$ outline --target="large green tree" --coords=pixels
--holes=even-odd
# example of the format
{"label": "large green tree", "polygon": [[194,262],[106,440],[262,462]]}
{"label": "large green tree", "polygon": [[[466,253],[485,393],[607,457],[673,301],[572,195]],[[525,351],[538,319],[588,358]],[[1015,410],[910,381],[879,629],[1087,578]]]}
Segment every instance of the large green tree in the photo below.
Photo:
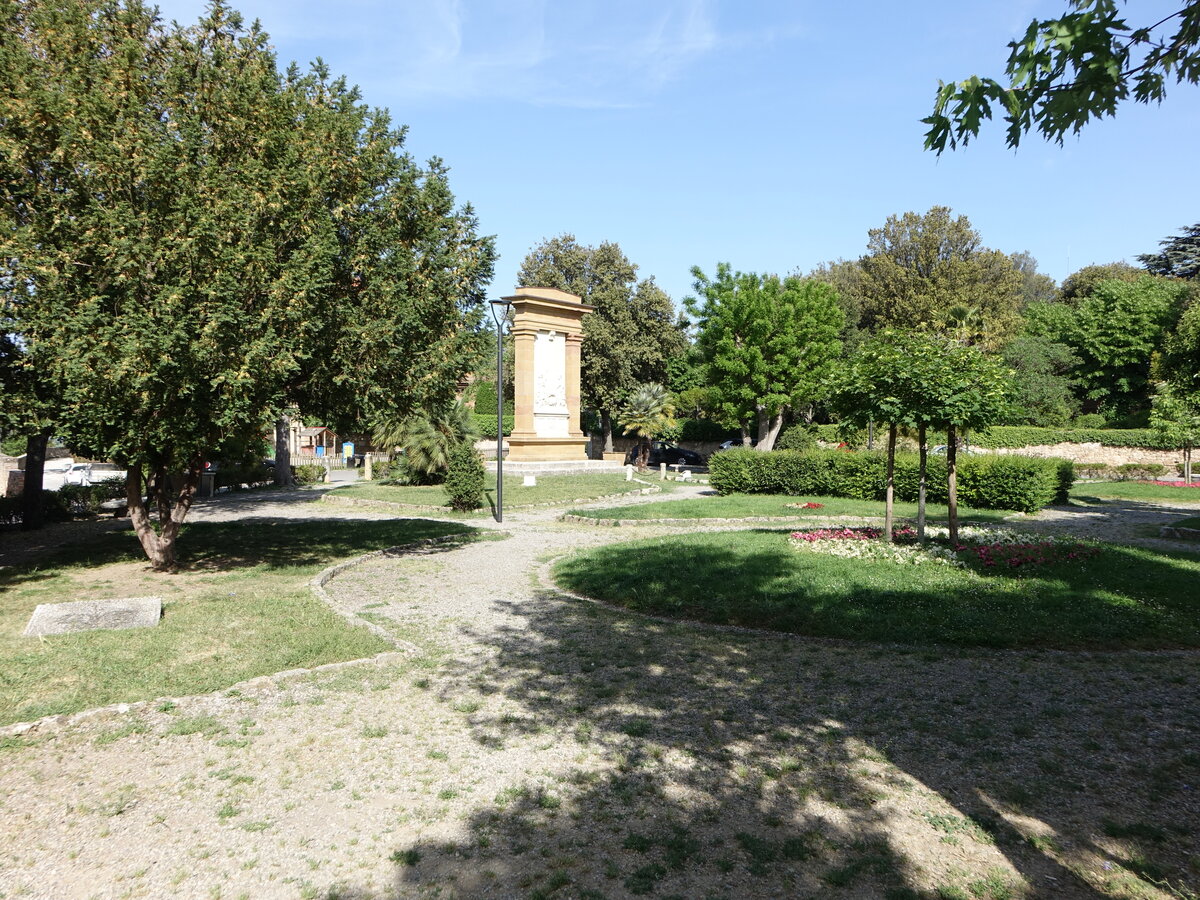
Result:
{"label": "large green tree", "polygon": [[469,208],[457,210],[440,160],[421,168],[402,152],[403,133],[318,64],[311,72],[278,71],[265,34],[218,1],[193,28],[164,27],[139,0],[7,0],[2,53],[12,82],[0,102],[3,288],[24,351],[20,365],[54,387],[59,431],[76,451],[126,466],[131,519],[151,563],[166,570],[176,565],[175,542],[205,462],[225,444],[260,440],[277,412],[293,406],[344,430],[361,430],[384,409],[397,414],[449,404],[455,380],[471,366],[480,349],[479,310],[495,256]]}
{"label": "large green tree", "polygon": [[1180,234],[1163,240],[1159,244],[1163,248],[1159,253],[1139,255],[1138,259],[1149,272],[1158,275],[1187,279],[1195,279],[1200,277],[1200,223],[1183,228]]}
{"label": "large green tree", "polygon": [[861,283],[862,326],[871,332],[891,328],[931,330],[953,330],[966,319],[975,324],[979,342],[992,348],[999,345],[1019,328],[1024,279],[1007,254],[983,247],[980,236],[965,216],[954,217],[948,207],[936,206],[924,214],[909,211],[901,216],[890,216],[882,227],[869,230],[868,253],[859,261],[863,275]]}
{"label": "large green tree", "polygon": [[1068,344],[1024,332],[1007,344],[1001,351],[1002,360],[1014,371],[1012,404],[1006,423],[1047,427],[1063,427],[1078,413],[1080,404],[1075,395],[1073,374],[1081,362]]}
{"label": "large green tree", "polygon": [[1111,280],[1135,282],[1145,275],[1145,271],[1125,262],[1114,262],[1106,264],[1094,264],[1083,267],[1064,279],[1061,290],[1061,300],[1076,306],[1092,293],[1100,283]]}
{"label": "large green tree", "polygon": [[1031,130],[1060,143],[1068,132],[1078,133],[1091,119],[1114,115],[1119,104],[1131,97],[1141,103],[1161,102],[1169,83],[1200,83],[1200,2],[1190,2],[1156,22],[1134,25],[1127,23],[1116,0],[1071,0],[1067,12],[1056,18],[1031,21],[1023,37],[1009,43],[1010,53],[1006,67],[1006,84],[991,78],[974,76],[965,80],[939,84],[932,114],[923,120],[929,127],[924,146],[937,152],[965,144],[978,135],[982,120],[991,118],[995,107],[1008,123],[1007,144],[1013,148]]}
{"label": "large green tree", "polygon": [[685,349],[687,339],[670,297],[650,278],[637,280],[637,268],[614,242],[604,242],[595,247],[580,244],[571,233],[543,241],[526,256],[517,277],[521,285],[557,288],[580,296],[585,304],[593,305],[595,311],[584,318],[584,338],[581,350],[581,391],[583,404],[599,412],[605,452],[612,452],[612,419],[638,385],[667,381],[667,360]]}
{"label": "large green tree", "polygon": [[716,389],[722,419],[742,428],[744,440],[753,421],[757,428],[758,450],[771,450],[788,411],[801,409],[823,399],[830,392],[830,381],[841,346],[839,335],[845,319],[835,291],[829,284],[814,280],[736,272],[726,263],[719,263],[714,278],[708,278],[698,266],[692,268],[698,298],[687,298],[688,308],[697,316],[697,345],[704,360],[710,385]]}
{"label": "large green tree", "polygon": [[1193,301],[1185,310],[1175,328],[1166,338],[1161,355],[1157,361],[1159,377],[1172,383],[1193,402],[1200,404],[1200,301]]}
{"label": "large green tree", "polygon": [[1189,289],[1186,283],[1144,275],[1136,283],[1113,280],[1101,282],[1077,309],[1074,330],[1068,341],[1081,360],[1075,374],[1085,398],[1096,406],[1122,417],[1145,411],[1149,404],[1152,355],[1162,347],[1169,331],[1178,320]]}

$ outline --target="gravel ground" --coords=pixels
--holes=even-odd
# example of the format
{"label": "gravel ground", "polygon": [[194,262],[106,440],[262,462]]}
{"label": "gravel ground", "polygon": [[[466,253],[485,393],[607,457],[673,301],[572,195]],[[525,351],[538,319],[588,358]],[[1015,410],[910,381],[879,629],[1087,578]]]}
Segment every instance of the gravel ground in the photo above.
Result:
{"label": "gravel ground", "polygon": [[[220,693],[77,717],[0,745],[0,897],[88,898],[681,897],[1180,897],[1200,889],[1199,677],[1194,653],[966,652],[825,642],[644,620],[560,595],[545,583],[547,560],[578,548],[674,531],[679,527],[600,528],[557,523],[554,511],[510,513],[489,539],[448,551],[435,547],[373,558],[341,572],[325,586],[333,599],[423,650],[311,673],[275,676]],[[348,515],[306,502],[315,492],[224,499],[196,508],[196,519]]]}

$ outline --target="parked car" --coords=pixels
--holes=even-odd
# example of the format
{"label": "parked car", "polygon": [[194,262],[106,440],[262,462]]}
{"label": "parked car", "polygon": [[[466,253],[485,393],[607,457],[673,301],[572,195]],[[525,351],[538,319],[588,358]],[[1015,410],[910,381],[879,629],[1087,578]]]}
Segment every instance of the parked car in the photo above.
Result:
{"label": "parked car", "polygon": [[[673,465],[704,466],[704,459],[699,453],[659,441],[652,441],[647,464],[656,466],[663,463]],[[634,446],[627,454],[625,460],[626,464],[637,464],[641,448]]]}
{"label": "parked car", "polygon": [[[719,445],[719,450],[724,450],[740,448],[744,446],[741,440],[742,439],[726,440]],[[757,444],[757,439],[752,439],[749,446],[754,448]]]}

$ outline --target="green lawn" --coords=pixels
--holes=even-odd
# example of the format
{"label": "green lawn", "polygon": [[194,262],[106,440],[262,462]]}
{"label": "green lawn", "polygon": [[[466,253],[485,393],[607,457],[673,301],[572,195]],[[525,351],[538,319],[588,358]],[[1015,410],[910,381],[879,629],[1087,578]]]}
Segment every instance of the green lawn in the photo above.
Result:
{"label": "green lawn", "polygon": [[1101,500],[1112,499],[1180,502],[1200,505],[1200,487],[1169,486],[1129,481],[1123,482],[1097,482],[1077,484],[1071,492],[1072,498],[1084,502],[1095,499]]}
{"label": "green lawn", "polygon": [[1163,553],[1106,544],[1098,556],[1031,568],[975,570],[928,564],[916,565],[798,551],[788,543],[786,530],[761,530],[683,535],[606,546],[563,559],[555,568],[558,583],[569,590],[645,613],[826,637],[920,643],[936,642],[963,645],[1121,648],[1200,647],[1200,555]]}
{"label": "green lawn", "polygon": [[[704,496],[693,499],[665,501],[624,507],[573,511],[577,515],[600,519],[652,519],[667,518],[690,519],[778,516],[798,517],[833,516],[884,517],[884,503],[831,497],[795,497],[776,495],[731,494],[723,496]],[[960,516],[969,521],[999,521],[1013,513],[1007,511],[977,510],[960,506]],[[898,517],[915,518],[917,511],[916,503],[895,503],[895,512]],[[945,505],[929,504],[926,513],[931,520],[945,519],[947,512]],[[824,504],[820,509],[789,508],[787,504],[801,504],[809,501]]]}
{"label": "green lawn", "polygon": [[[312,595],[306,583],[316,572],[337,560],[423,538],[457,534],[468,540],[475,531],[464,525],[414,520],[203,524],[187,526],[178,546],[184,571],[173,576],[150,571],[132,532],[106,533],[33,564],[0,569],[0,724],[120,702],[212,691],[261,674],[370,656],[391,647],[369,632],[346,623]],[[37,603],[147,595],[163,597],[164,617],[154,628],[29,638],[21,635]]]}
{"label": "green lawn", "polygon": [[[626,482],[623,474],[606,474],[537,476],[537,485],[528,487],[524,486],[522,476],[504,476],[503,502],[506,509],[527,505],[564,503],[626,493],[643,489],[647,486],[636,481]],[[334,496],[430,507],[443,507],[448,500],[442,486],[401,486],[370,482],[337,489]],[[490,515],[495,503],[495,475],[488,472],[485,508],[471,515]],[[674,488],[673,483],[644,478],[667,492]]]}

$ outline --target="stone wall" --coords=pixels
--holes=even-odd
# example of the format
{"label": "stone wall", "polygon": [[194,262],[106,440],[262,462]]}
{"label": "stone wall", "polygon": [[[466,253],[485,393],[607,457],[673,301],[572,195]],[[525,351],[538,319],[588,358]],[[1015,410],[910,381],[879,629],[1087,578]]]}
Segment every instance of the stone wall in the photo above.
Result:
{"label": "stone wall", "polygon": [[0,495],[12,497],[20,495],[23,483],[23,473],[19,468],[19,457],[0,456]]}
{"label": "stone wall", "polygon": [[1104,446],[1098,443],[1060,443],[1053,445],[1043,445],[983,451],[1001,454],[1013,454],[1037,457],[1052,457],[1067,458],[1079,463],[1101,463],[1111,466],[1156,463],[1170,467],[1174,466],[1183,467],[1183,451],[1167,451],[1128,447],[1118,447]]}

